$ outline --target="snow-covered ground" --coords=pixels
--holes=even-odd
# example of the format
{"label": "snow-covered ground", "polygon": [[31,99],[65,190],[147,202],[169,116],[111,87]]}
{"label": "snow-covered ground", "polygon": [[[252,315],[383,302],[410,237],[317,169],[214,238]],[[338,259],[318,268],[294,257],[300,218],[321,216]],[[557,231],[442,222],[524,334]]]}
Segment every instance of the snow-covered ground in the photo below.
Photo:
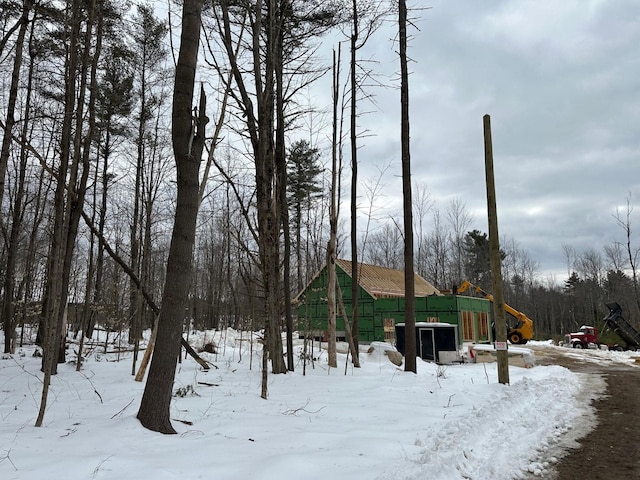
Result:
{"label": "snow-covered ground", "polygon": [[[577,359],[582,361],[596,363],[604,365],[612,363],[617,363],[631,365],[636,365],[635,357],[640,357],[640,351],[622,351],[610,350],[604,345],[599,348],[591,343],[589,349],[584,350],[580,349],[575,349],[568,345],[560,348],[563,355]],[[553,346],[548,342],[530,342],[531,345],[535,345],[539,348],[558,348]]]}
{"label": "snow-covered ground", "polygon": [[[205,372],[188,357],[179,366],[171,415],[179,435],[163,435],[145,430],[135,418],[144,385],[131,377],[131,354],[103,353],[103,347],[96,347],[87,358],[79,374],[71,363],[60,365],[52,384],[43,428],[34,427],[41,395],[40,358],[33,357],[34,347],[22,347],[14,356],[4,355],[0,361],[0,479],[212,479],[428,479],[505,479],[544,476],[558,459],[556,455],[561,440],[571,436],[588,410],[590,385],[585,378],[558,366],[510,367],[510,385],[498,384],[495,362],[441,366],[419,361],[417,375],[403,372],[384,355],[386,344],[376,344],[373,353],[361,353],[361,369],[345,366],[345,355],[339,355],[340,368],[328,370],[325,351],[316,352],[317,360],[303,371],[300,343],[295,343],[296,369],[293,373],[269,376],[269,400],[260,399],[259,344],[230,331],[206,333],[206,341],[216,341],[218,354],[202,354],[216,366]],[[606,361],[634,362],[627,353],[584,351]],[[191,335],[190,342],[197,346],[205,343],[205,334]],[[544,343],[543,348],[559,348]]]}

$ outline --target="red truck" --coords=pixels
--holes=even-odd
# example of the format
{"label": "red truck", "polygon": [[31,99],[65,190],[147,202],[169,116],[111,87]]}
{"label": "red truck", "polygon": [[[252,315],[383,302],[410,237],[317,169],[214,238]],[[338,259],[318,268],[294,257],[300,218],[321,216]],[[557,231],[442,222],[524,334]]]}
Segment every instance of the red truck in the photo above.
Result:
{"label": "red truck", "polygon": [[598,331],[595,327],[584,325],[580,327],[578,332],[566,334],[565,337],[565,344],[571,345],[574,348],[582,348],[580,349],[588,348],[589,344],[594,344],[599,346],[599,340]]}
{"label": "red truck", "polygon": [[[608,345],[608,347],[618,350],[635,350],[640,349],[640,333],[628,322],[622,316],[622,308],[616,303],[608,303],[609,313],[603,320],[604,328],[608,328],[615,332],[626,344],[626,346],[614,345]],[[597,329],[595,327],[583,325],[578,332],[565,334],[565,344],[571,345],[574,348],[588,348],[589,344],[594,344],[600,349],[600,343]]]}

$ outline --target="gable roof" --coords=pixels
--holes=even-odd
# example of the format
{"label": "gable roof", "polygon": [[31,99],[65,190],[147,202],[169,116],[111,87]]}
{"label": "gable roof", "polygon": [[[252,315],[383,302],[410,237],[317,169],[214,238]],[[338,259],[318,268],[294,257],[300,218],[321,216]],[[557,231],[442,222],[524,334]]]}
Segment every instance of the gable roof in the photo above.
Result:
{"label": "gable roof", "polygon": [[[381,298],[405,297],[404,282],[404,271],[381,267],[362,263],[358,263],[358,269],[359,285],[371,295],[374,299]],[[417,274],[414,274],[415,297],[423,297],[431,295],[441,295],[440,291],[427,281]],[[351,270],[352,262],[344,259],[336,259],[336,264],[347,274],[351,277]]]}

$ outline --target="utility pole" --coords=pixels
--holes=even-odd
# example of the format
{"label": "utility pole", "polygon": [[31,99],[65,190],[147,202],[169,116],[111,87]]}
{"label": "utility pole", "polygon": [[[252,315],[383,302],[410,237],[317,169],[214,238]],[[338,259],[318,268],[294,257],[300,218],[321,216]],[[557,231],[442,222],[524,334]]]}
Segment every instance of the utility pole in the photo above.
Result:
{"label": "utility pole", "polygon": [[405,371],[417,372],[416,352],[415,307],[415,285],[413,231],[411,176],[410,147],[409,96],[407,49],[407,9],[405,0],[399,0],[399,49],[401,73],[401,150],[403,193],[404,235],[404,264],[405,310]]}
{"label": "utility pole", "polygon": [[507,335],[506,318],[504,306],[503,282],[502,277],[497,215],[494,172],[490,117],[487,113],[483,118],[486,185],[488,213],[489,241],[489,248],[492,283],[492,288],[494,295],[494,313],[496,337],[495,341],[498,369],[498,381],[502,384],[509,384],[509,374],[507,344]]}

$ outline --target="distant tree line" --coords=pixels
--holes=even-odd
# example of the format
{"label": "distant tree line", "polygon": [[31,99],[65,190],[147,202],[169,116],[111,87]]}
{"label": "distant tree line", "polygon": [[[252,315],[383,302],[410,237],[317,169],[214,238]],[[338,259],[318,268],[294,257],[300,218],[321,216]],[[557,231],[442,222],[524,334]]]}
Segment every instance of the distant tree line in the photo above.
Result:
{"label": "distant tree line", "polygon": [[[540,266],[514,239],[506,238],[501,239],[502,266],[506,302],[534,320],[537,339],[561,338],[563,334],[587,324],[602,327],[602,320],[609,312],[606,303],[616,302],[621,305],[625,317],[636,327],[640,326],[640,312],[637,275],[637,257],[640,249],[632,235],[631,214],[633,209],[629,198],[626,208],[618,211],[611,220],[619,228],[620,238],[599,250],[594,247],[580,252],[568,243],[557,247],[564,253],[568,277],[561,281],[554,278],[545,278],[541,275]],[[472,228],[473,218],[459,198],[452,200],[443,212],[424,194],[414,205],[419,225],[425,223],[416,233],[416,271],[442,291],[451,291],[465,279],[487,291],[491,292],[491,276],[487,234]],[[363,257],[366,262],[393,268],[402,268],[402,234],[394,223],[387,222],[367,235]],[[613,343],[620,343],[620,338],[610,335]]]}

